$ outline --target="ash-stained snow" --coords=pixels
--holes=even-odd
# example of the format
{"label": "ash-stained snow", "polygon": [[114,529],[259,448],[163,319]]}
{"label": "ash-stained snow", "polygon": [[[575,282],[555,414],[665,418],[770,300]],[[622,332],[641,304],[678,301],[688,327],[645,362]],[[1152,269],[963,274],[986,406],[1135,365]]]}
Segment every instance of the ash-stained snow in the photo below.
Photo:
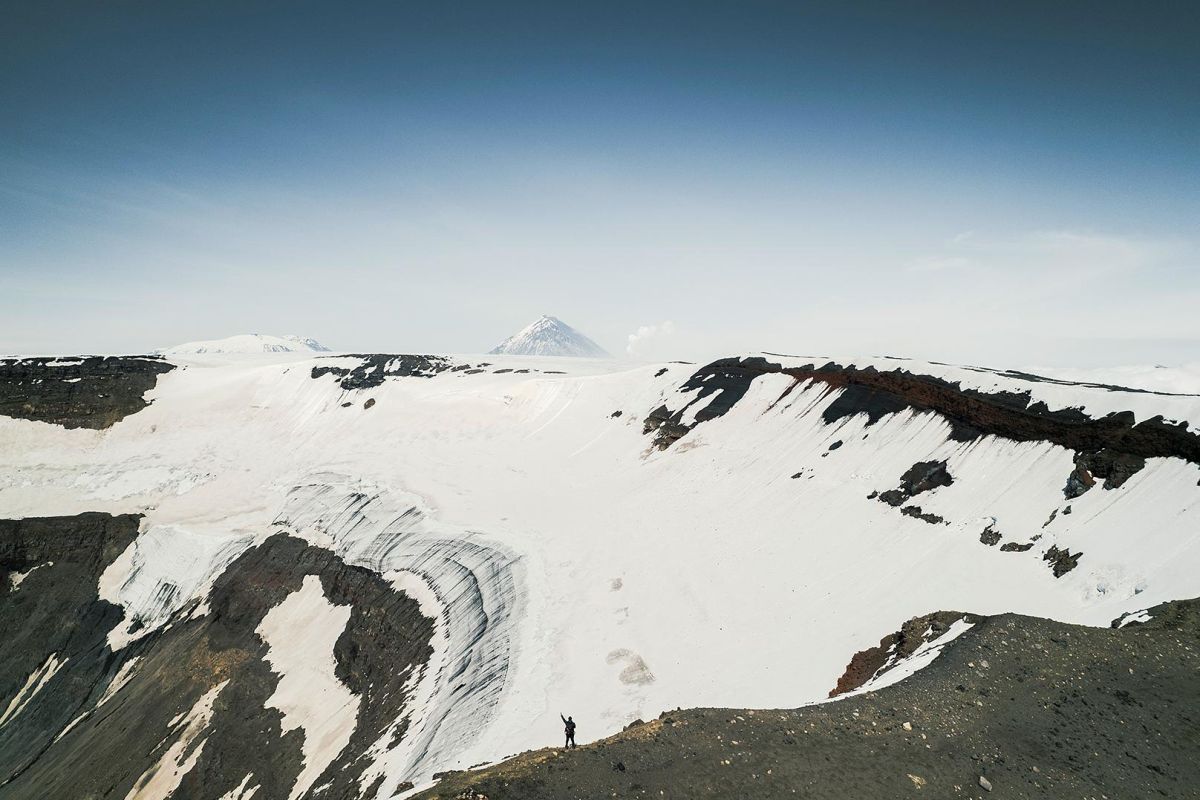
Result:
{"label": "ash-stained snow", "polygon": [[267,613],[256,631],[269,646],[266,658],[280,678],[275,692],[267,701],[267,706],[279,709],[283,716],[281,724],[284,732],[302,727],[304,765],[291,791],[290,798],[300,798],[347,744],[354,729],[361,700],[337,678],[334,647],[350,616],[351,607],[334,605],[326,598],[318,576],[305,576],[300,588]]}
{"label": "ash-stained snow", "polygon": [[65,664],[68,659],[60,659],[57,654],[51,654],[36,670],[29,675],[24,684],[11,699],[0,718],[0,727],[19,715],[33,699]]}
{"label": "ash-stained snow", "polygon": [[43,564],[38,564],[31,567],[25,571],[14,571],[9,573],[10,591],[14,592],[18,590],[25,579],[29,577],[33,572],[42,567],[46,567],[53,566],[54,561],[50,561]]}
{"label": "ash-stained snow", "polygon": [[547,356],[572,357],[605,358],[609,357],[608,353],[591,339],[555,317],[544,315],[515,334],[509,337],[489,351],[489,355]]}
{"label": "ash-stained snow", "polygon": [[187,713],[172,721],[173,732],[178,738],[164,751],[157,764],[142,775],[127,795],[125,800],[165,800],[174,793],[183,778],[197,763],[204,749],[205,740],[194,743],[205,731],[212,717],[216,700],[229,681],[223,681],[204,694]]}

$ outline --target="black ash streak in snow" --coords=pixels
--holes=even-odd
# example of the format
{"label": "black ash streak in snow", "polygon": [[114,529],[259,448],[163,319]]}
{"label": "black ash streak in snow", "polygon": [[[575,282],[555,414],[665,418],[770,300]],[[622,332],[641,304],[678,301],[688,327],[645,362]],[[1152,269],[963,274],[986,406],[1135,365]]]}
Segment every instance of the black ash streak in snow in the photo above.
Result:
{"label": "black ash streak in snow", "polygon": [[335,552],[348,561],[384,575],[405,571],[421,581],[435,597],[445,649],[437,663],[430,663],[432,689],[428,704],[414,713],[410,750],[401,777],[416,782],[430,775],[430,765],[447,763],[485,729],[505,686],[512,663],[514,626],[522,594],[518,559],[508,551],[477,533],[442,528],[423,511],[416,497],[367,486],[340,474],[320,473],[294,487],[275,526],[302,535],[332,541]]}

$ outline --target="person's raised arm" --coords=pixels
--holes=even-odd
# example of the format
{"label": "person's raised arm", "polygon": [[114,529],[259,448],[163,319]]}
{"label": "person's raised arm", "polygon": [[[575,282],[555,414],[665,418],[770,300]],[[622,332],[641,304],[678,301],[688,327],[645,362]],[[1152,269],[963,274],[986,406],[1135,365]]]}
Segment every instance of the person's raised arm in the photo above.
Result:
{"label": "person's raised arm", "polygon": [[560,717],[565,724],[567,720],[566,720],[565,716],[562,715],[560,711]]}

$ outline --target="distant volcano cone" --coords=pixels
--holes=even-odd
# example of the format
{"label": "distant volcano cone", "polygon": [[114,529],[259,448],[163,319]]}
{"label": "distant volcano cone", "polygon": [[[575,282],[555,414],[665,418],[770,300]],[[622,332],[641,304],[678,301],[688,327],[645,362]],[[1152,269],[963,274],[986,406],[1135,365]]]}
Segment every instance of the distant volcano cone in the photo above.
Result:
{"label": "distant volcano cone", "polygon": [[490,354],[605,358],[611,355],[589,338],[555,317],[544,315],[491,350]]}

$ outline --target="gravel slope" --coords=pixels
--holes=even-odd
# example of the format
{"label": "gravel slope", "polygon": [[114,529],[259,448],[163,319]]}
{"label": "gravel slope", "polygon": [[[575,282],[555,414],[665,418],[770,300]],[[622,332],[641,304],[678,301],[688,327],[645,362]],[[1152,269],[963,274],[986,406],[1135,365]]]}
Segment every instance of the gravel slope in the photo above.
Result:
{"label": "gravel slope", "polygon": [[472,788],[494,800],[503,798],[696,797],[781,798],[923,797],[1094,798],[1200,798],[1200,605],[1195,599],[1151,608],[1152,620],[1118,629],[1087,628],[1016,615],[989,617],[961,636],[930,666],[904,682],[869,694],[795,710],[700,709],[676,712],[571,752],[552,749],[529,752],[479,772],[453,773],[418,798],[455,798]]}

